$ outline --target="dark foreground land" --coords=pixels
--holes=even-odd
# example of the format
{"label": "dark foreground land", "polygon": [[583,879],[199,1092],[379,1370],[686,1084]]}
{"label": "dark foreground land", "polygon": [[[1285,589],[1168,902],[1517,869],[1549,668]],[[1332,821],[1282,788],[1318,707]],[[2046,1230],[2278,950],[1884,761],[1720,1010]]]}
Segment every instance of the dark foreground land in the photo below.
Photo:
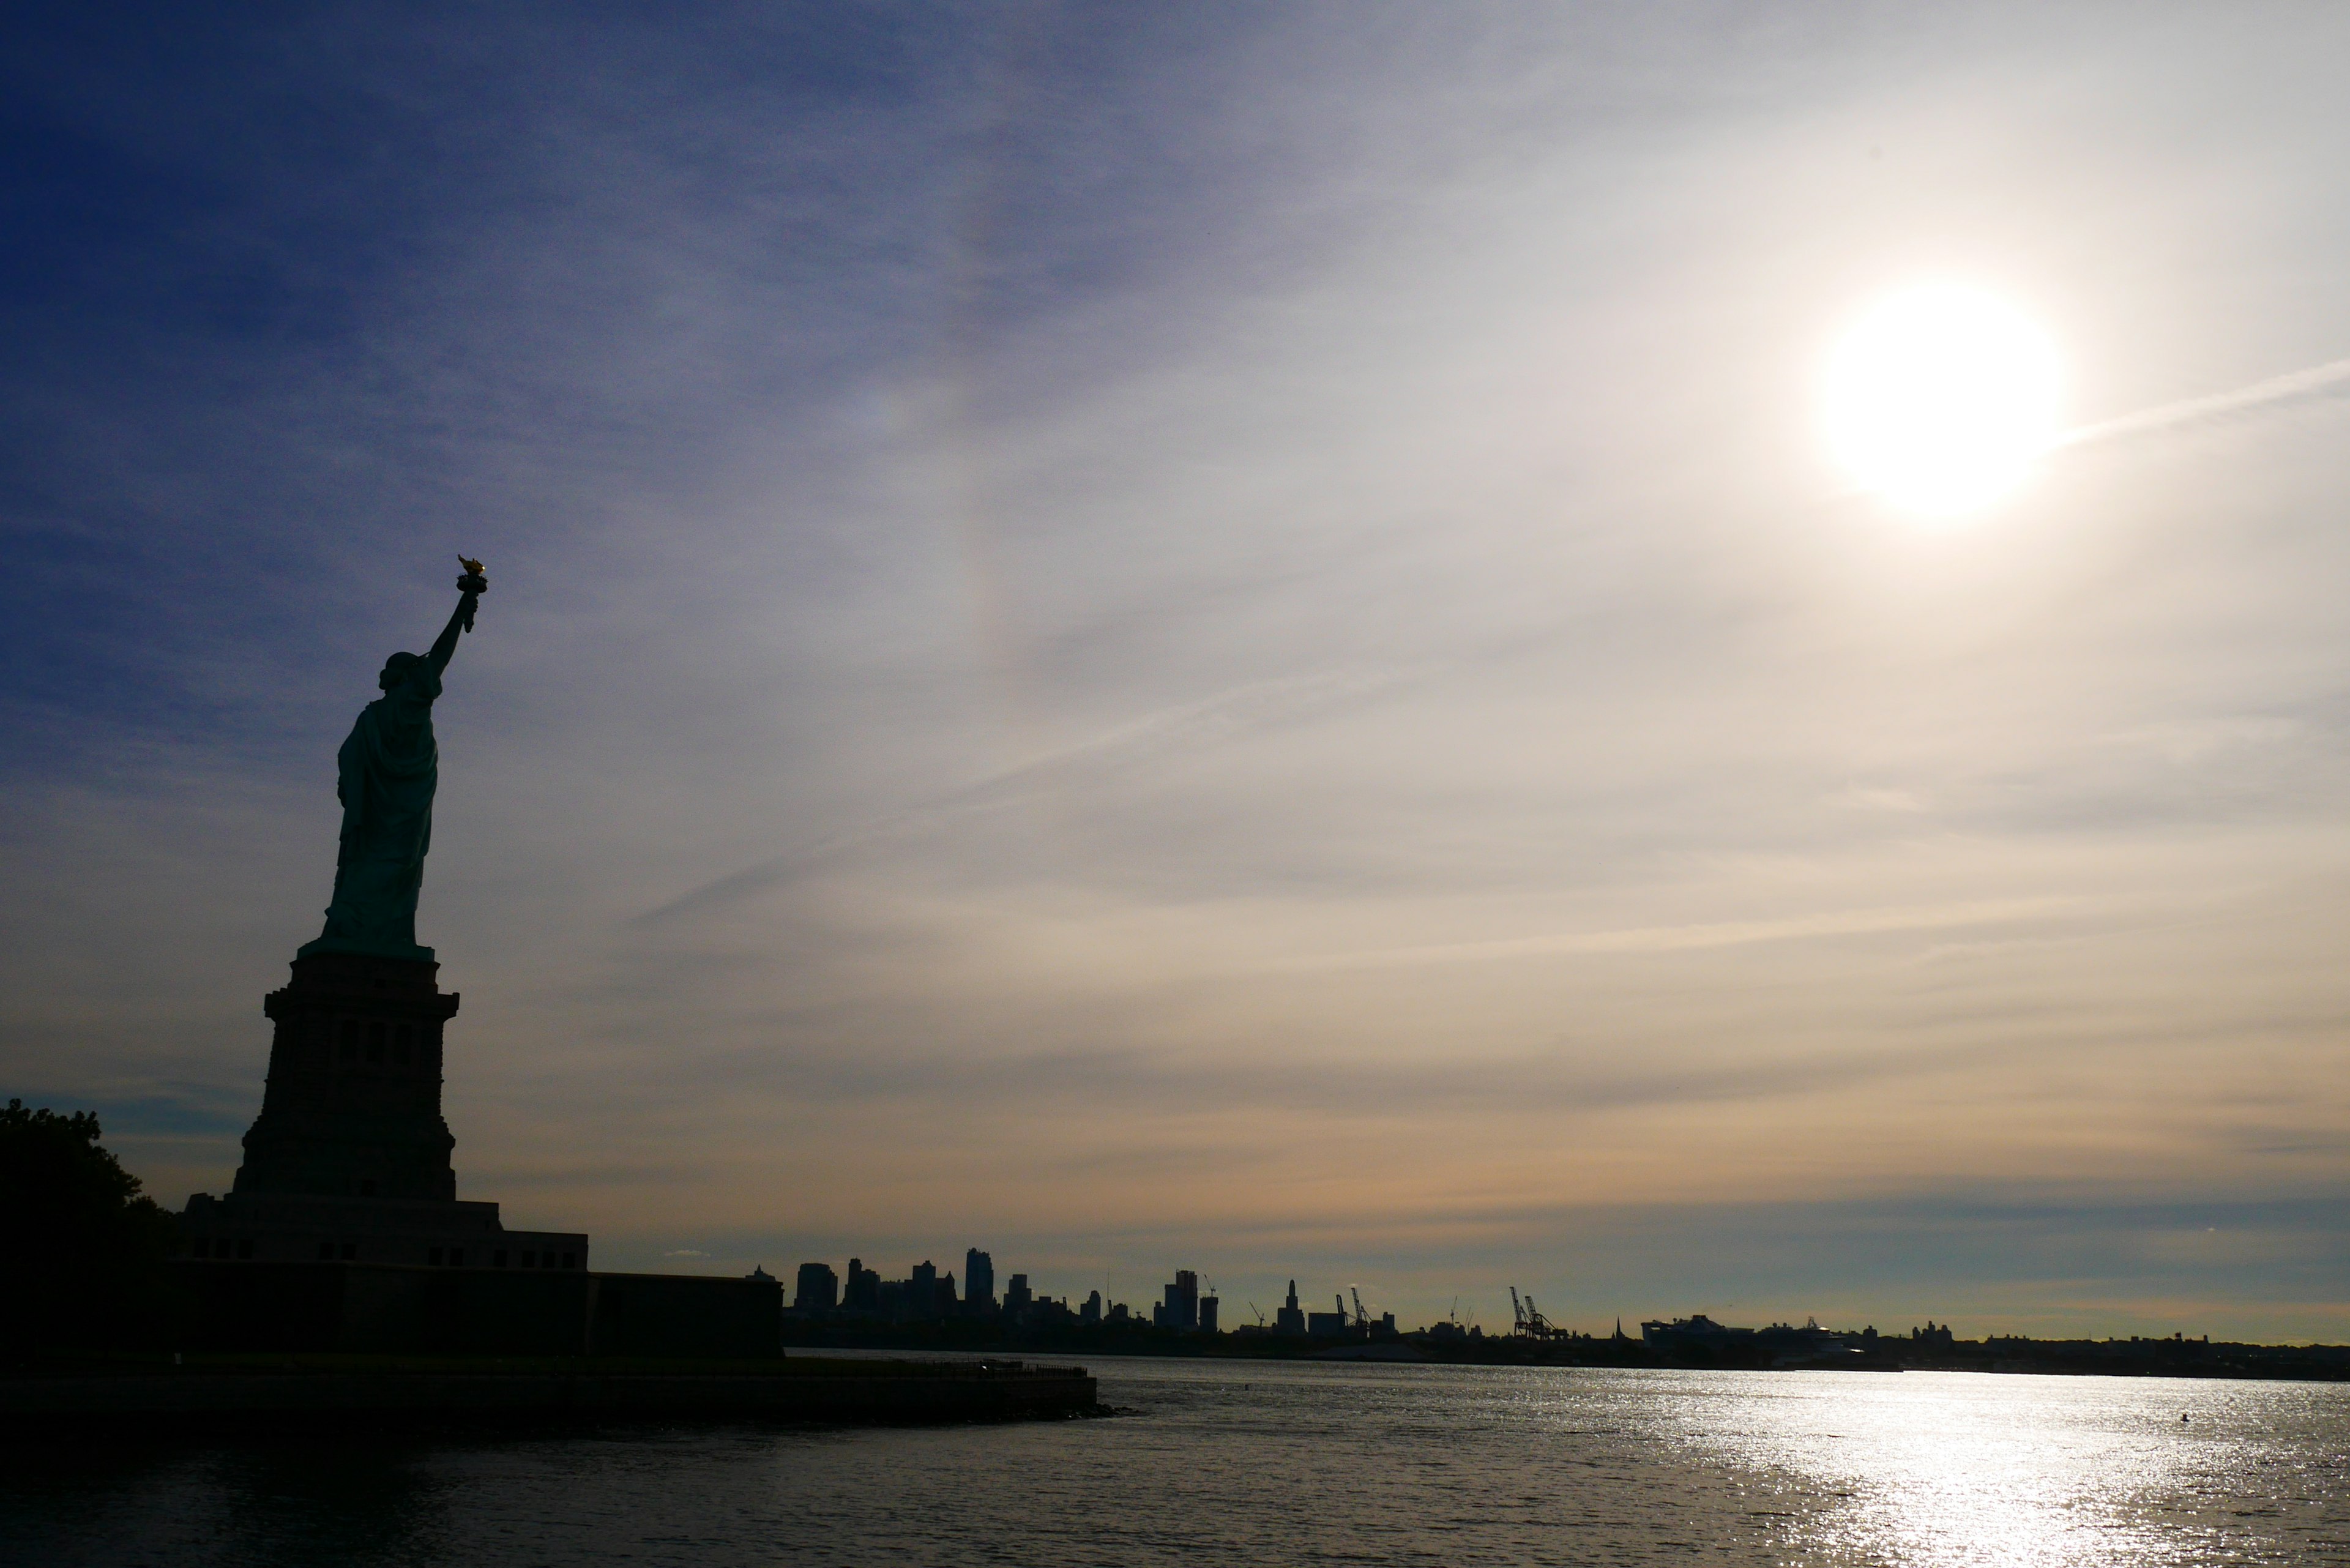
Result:
{"label": "dark foreground land", "polygon": [[1096,1381],[1083,1367],[1035,1366],[1017,1360],[946,1363],[811,1356],[732,1361],[634,1358],[446,1358],[336,1355],[246,1355],[48,1358],[17,1366],[0,1379],[0,1428],[19,1441],[45,1441],[63,1432],[200,1434],[316,1425],[337,1430],[417,1425],[525,1425],[540,1428],[623,1419],[757,1418],[796,1423],[904,1425],[1066,1418],[1100,1413]]}

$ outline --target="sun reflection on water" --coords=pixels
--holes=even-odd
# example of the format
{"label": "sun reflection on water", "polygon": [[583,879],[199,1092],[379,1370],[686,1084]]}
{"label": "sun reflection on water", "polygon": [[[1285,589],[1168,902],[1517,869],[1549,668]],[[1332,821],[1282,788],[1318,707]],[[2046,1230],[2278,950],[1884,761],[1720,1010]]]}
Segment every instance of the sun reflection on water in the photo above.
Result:
{"label": "sun reflection on water", "polygon": [[[2344,1480],[2338,1461],[2321,1473],[2281,1461],[2266,1438],[2275,1388],[2251,1384],[1915,1373],[1895,1376],[1827,1373],[1736,1378],[1696,1376],[1661,1399],[1653,1385],[1623,1405],[1627,1422],[1694,1461],[1733,1467],[1754,1479],[1758,1511],[1783,1514],[1784,1563],[1825,1564],[1896,1563],[1928,1568],[2102,1568],[2110,1565],[2350,1560],[2350,1542],[2328,1539],[2324,1517]],[[2257,1513],[2291,1533],[2294,1511],[2306,1514],[2308,1556],[2242,1550],[2229,1524]],[[2349,1405],[2336,1389],[2292,1391]]]}

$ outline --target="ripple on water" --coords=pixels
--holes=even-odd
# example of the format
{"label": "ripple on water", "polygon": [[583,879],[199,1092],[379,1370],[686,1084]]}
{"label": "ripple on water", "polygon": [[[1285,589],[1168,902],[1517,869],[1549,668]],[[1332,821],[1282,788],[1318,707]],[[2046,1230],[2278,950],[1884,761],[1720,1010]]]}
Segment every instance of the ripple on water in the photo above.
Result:
{"label": "ripple on water", "polygon": [[14,1456],[0,1487],[0,1544],[9,1560],[61,1564],[745,1564],[1193,1563],[1212,1553],[1240,1563],[1584,1564],[1681,1563],[2039,1568],[2121,1564],[2350,1563],[2350,1391],[2331,1386],[1918,1374],[1721,1374],[1110,1360],[1097,1365],[1106,1398],[1142,1415],[1066,1425],[848,1432],[634,1427],[565,1439],[274,1445]]}

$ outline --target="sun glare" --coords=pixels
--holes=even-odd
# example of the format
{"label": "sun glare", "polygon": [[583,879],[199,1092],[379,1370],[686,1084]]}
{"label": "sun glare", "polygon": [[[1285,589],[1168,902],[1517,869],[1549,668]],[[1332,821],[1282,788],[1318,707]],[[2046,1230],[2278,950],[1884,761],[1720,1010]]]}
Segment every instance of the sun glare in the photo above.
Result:
{"label": "sun glare", "polygon": [[1929,517],[1948,518],[1980,509],[2013,492],[2056,436],[2061,377],[2057,356],[2048,337],[2021,312],[1991,295],[1960,286],[1936,285],[1910,289],[1878,303],[1852,327],[1829,357],[1824,386],[1824,421],[1831,452],[1858,483],[1905,510]]}

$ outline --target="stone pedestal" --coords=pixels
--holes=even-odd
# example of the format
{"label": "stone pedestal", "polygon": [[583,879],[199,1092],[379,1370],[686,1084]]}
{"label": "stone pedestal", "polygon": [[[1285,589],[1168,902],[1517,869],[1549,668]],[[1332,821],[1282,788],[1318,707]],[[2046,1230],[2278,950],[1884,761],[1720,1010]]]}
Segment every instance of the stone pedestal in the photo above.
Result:
{"label": "stone pedestal", "polygon": [[436,989],[437,963],[336,954],[313,954],[294,960],[291,983],[265,999],[264,1012],[276,1024],[262,1112],[244,1139],[245,1159],[235,1179],[235,1193],[450,1201],[456,1196],[451,1156],[455,1142],[441,1112],[444,1024],[458,1011],[460,997]]}
{"label": "stone pedestal", "polygon": [[441,1111],[444,1024],[459,1009],[459,996],[437,991],[437,962],[337,953],[305,953],[293,961],[291,982],[264,1001],[275,1030],[262,1110],[243,1140],[246,1156],[229,1195],[192,1197],[181,1226],[185,1255],[214,1261],[350,1262],[465,1267],[586,1270],[588,1238],[583,1234],[508,1231],[501,1225],[496,1203],[456,1200],[452,1135]]}

